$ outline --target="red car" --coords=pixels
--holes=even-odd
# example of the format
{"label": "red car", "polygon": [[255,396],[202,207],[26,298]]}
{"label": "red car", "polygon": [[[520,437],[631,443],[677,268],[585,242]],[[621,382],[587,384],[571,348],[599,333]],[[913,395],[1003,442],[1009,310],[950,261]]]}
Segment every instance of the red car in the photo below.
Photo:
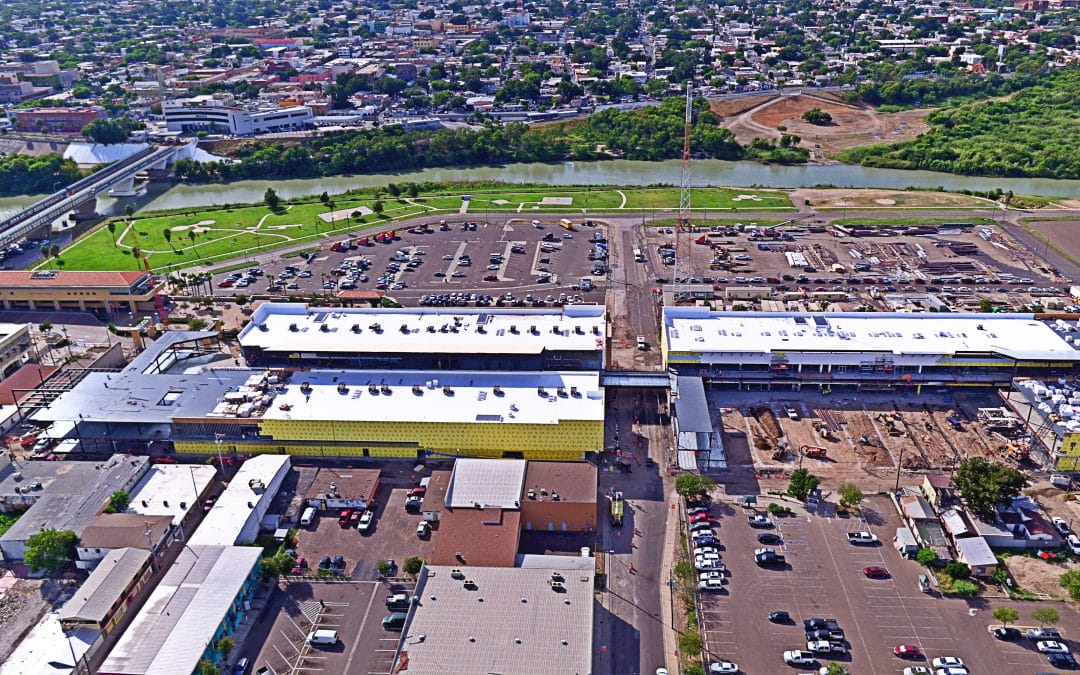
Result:
{"label": "red car", "polygon": [[864,575],[869,578],[886,578],[890,575],[886,568],[878,566],[868,566],[863,569]]}
{"label": "red car", "polygon": [[689,517],[689,522],[692,524],[700,522],[706,522],[712,524],[716,524],[720,521],[709,513],[700,513],[698,514],[694,514]]}
{"label": "red car", "polygon": [[203,501],[203,511],[207,512],[211,511],[216,501],[216,498],[209,498]]}
{"label": "red car", "polygon": [[498,276],[493,274],[488,274],[490,275],[485,275],[483,278],[484,281],[498,281]]}
{"label": "red car", "polygon": [[419,486],[411,489],[407,492],[407,497],[418,496],[423,497],[426,493],[426,487]]}
{"label": "red car", "polygon": [[339,518],[339,525],[343,527],[348,526],[349,522],[352,512],[350,509],[345,509],[341,511]]}
{"label": "red car", "polygon": [[304,557],[300,557],[296,559],[291,573],[295,575],[303,573],[301,572],[308,567],[308,563]]}
{"label": "red car", "polygon": [[893,651],[896,656],[901,658],[918,659],[924,657],[921,651],[917,646],[909,645],[901,645],[894,647]]}
{"label": "red car", "polygon": [[358,523],[362,514],[362,510],[358,509],[351,512],[349,520],[349,524],[355,527]]}

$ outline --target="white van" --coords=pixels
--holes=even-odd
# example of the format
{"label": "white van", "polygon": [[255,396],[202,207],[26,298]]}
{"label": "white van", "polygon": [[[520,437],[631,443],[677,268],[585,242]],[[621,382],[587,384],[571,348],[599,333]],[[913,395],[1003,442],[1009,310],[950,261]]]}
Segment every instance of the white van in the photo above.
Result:
{"label": "white van", "polygon": [[339,638],[337,630],[323,629],[318,629],[309,634],[308,639],[308,644],[319,645],[337,645]]}
{"label": "white van", "polygon": [[302,526],[306,527],[311,525],[314,520],[316,512],[315,507],[307,507],[303,512],[300,522]]}

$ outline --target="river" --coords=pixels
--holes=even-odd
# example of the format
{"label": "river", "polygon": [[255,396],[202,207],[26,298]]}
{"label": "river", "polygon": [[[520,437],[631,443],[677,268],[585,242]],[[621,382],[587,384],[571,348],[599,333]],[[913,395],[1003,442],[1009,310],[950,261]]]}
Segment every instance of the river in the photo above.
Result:
{"label": "river", "polygon": [[[621,160],[583,162],[514,164],[502,167],[434,168],[414,172],[271,181],[240,181],[224,184],[176,185],[152,185],[145,195],[130,201],[139,209],[169,209],[261,201],[266,188],[272,186],[283,199],[317,195],[325,191],[335,195],[355,188],[383,186],[390,182],[502,181],[508,183],[540,183],[554,185],[614,185],[630,187],[659,183],[679,184],[681,163],[678,159],[656,162]],[[1060,180],[1036,178],[987,178],[923,171],[879,169],[846,164],[790,166],[761,164],[747,161],[696,160],[691,163],[694,186],[713,186],[798,188],[825,184],[845,187],[898,189],[916,187],[982,191],[998,188],[1016,193],[1067,197],[1080,196],[1080,180]],[[0,198],[0,214],[32,203],[36,197]],[[98,211],[116,213],[123,207],[116,200],[102,197]]]}

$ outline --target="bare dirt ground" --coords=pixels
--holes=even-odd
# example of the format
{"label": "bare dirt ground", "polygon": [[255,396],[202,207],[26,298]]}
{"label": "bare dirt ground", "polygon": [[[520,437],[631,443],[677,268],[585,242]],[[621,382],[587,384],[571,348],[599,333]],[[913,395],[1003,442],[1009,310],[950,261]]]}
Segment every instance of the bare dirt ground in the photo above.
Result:
{"label": "bare dirt ground", "polygon": [[917,207],[976,207],[985,208],[991,202],[966,195],[940,192],[920,191],[909,192],[883,189],[816,189],[811,188],[794,190],[790,195],[794,203],[801,204],[808,200],[809,204],[817,208],[875,208],[898,207],[906,208]]}
{"label": "bare dirt ground", "polygon": [[50,608],[55,609],[74,592],[76,587],[70,581],[15,579],[9,575],[0,580],[0,662],[4,661],[11,653],[22,638],[41,618]]}
{"label": "bare dirt ground", "polygon": [[1042,594],[1053,597],[1064,597],[1064,591],[1059,583],[1060,575],[1066,571],[1080,568],[1080,563],[1071,560],[1063,563],[1051,563],[1035,558],[1020,556],[1010,556],[1006,561],[1008,569],[1020,587],[1033,593]]}
{"label": "bare dirt ground", "polygon": [[[1075,258],[1080,258],[1080,220],[1056,220],[1052,221],[1027,221],[1027,226],[1047,238],[1067,253]],[[1068,201],[1080,201],[1080,200],[1064,200]]]}
{"label": "bare dirt ground", "polygon": [[[746,143],[757,137],[779,138],[781,132],[776,127],[785,125],[787,133],[799,135],[803,141],[801,145],[811,150],[814,160],[826,161],[845,149],[874,143],[891,143],[911,139],[929,130],[924,118],[933,110],[922,109],[882,115],[871,108],[846,105],[833,97],[799,94],[792,96],[766,96],[713,103],[713,110],[723,118],[723,124],[731,130],[739,142]],[[834,117],[831,124],[822,126],[811,125],[800,118],[803,113],[816,106]]]}

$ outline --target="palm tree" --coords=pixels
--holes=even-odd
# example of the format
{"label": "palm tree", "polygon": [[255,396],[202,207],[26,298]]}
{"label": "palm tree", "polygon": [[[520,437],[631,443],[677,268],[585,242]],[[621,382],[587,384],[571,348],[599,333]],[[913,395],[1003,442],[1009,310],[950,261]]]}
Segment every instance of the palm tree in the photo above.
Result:
{"label": "palm tree", "polygon": [[169,244],[170,248],[172,248],[171,242],[172,232],[170,228],[165,228],[163,231],[163,235],[167,243]]}
{"label": "palm tree", "polygon": [[196,236],[194,229],[187,230],[187,235],[192,244],[192,249],[194,253],[198,256],[199,254],[198,250],[194,247]]}
{"label": "palm tree", "polygon": [[116,225],[115,221],[110,220],[107,224],[107,228],[110,234],[113,241],[114,247],[116,246],[116,239],[115,235]]}
{"label": "palm tree", "polygon": [[127,219],[130,220],[134,212],[134,206],[128,203],[125,207],[124,211]]}

